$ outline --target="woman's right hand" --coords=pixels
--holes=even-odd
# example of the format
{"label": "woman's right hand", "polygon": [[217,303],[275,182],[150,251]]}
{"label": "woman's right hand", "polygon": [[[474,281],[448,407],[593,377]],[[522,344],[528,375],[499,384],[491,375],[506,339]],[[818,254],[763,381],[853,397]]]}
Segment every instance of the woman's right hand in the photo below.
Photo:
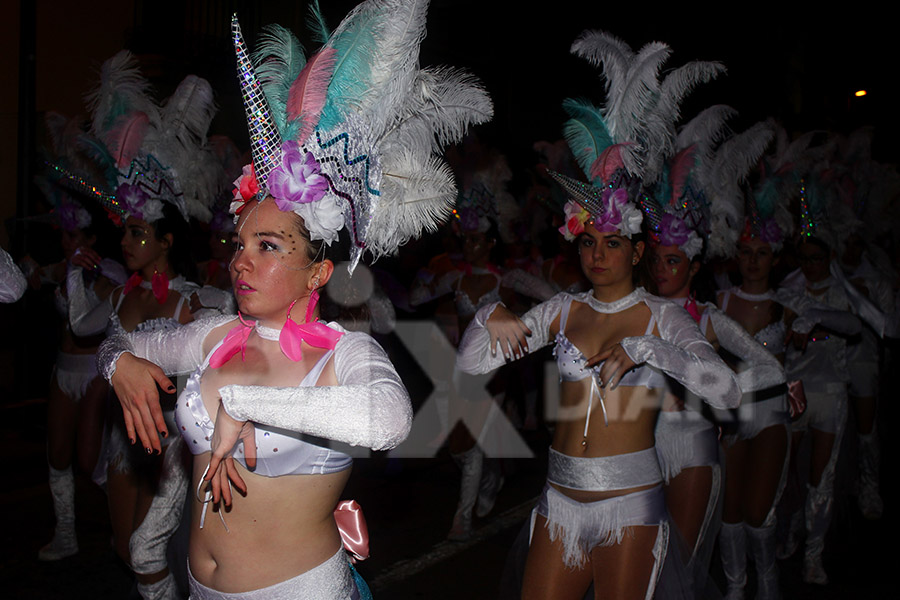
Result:
{"label": "woman's right hand", "polygon": [[81,246],[75,251],[70,260],[71,264],[78,266],[90,271],[95,271],[99,269],[99,266],[102,260],[101,256],[91,248],[86,246]]}
{"label": "woman's right hand", "polygon": [[496,355],[496,349],[498,342],[506,360],[517,359],[525,355],[528,351],[527,337],[531,335],[531,331],[519,317],[500,303],[491,314],[485,325],[490,335],[492,356]]}
{"label": "woman's right hand", "polygon": [[148,453],[155,451],[158,455],[162,450],[158,435],[153,435],[154,429],[167,438],[168,434],[160,404],[157,386],[170,393],[176,390],[172,382],[156,364],[128,353],[123,353],[118,359],[115,372],[111,378],[110,382],[122,406],[127,433],[132,445],[138,436],[143,446]]}

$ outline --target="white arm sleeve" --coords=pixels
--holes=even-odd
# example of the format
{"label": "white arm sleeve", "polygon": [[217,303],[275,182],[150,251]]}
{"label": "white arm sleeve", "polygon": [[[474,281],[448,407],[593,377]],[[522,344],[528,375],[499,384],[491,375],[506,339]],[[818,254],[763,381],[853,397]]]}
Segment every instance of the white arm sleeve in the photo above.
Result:
{"label": "white arm sleeve", "polygon": [[192,372],[204,362],[203,343],[209,333],[217,327],[235,319],[233,316],[221,315],[216,317],[193,321],[176,329],[145,332],[136,332],[110,337],[101,344],[97,356],[97,365],[100,373],[108,382],[115,372],[116,362],[122,354],[127,352],[155,363],[169,376],[187,374]]}
{"label": "white arm sleeve", "polygon": [[711,306],[706,309],[710,312],[710,321],[720,345],[734,355],[741,359],[742,363],[737,379],[742,392],[754,392],[784,383],[785,379],[783,368],[776,358],[750,335],[744,328],[717,308]]}
{"label": "white arm sleeve", "polygon": [[[500,367],[506,362],[502,351],[491,352],[490,335],[485,323],[499,303],[492,303],[479,309],[464,334],[459,346],[457,358],[457,366],[461,371],[473,374],[486,373]],[[521,320],[533,332],[527,339],[529,352],[534,352],[550,343],[549,326],[560,312],[565,302],[569,300],[568,294],[561,293],[531,309],[522,316]]]}
{"label": "white arm sleeve", "polygon": [[839,334],[848,336],[858,334],[861,330],[862,325],[859,319],[847,311],[834,309],[824,304],[815,301],[803,295],[797,294],[782,288],[776,292],[775,300],[790,309],[799,316],[794,320],[791,328],[794,332],[805,335],[809,333],[816,325],[821,325]]}
{"label": "white arm sleeve", "polygon": [[6,251],[0,248],[0,302],[5,303],[11,303],[16,301],[23,295],[27,285],[25,276]]}
{"label": "white arm sleeve", "polygon": [[339,385],[279,388],[262,386],[248,386],[228,385],[219,390],[224,408],[229,415],[240,421],[250,421],[378,450],[390,449],[401,443],[409,435],[412,419],[412,410],[408,394],[394,367],[379,344],[368,335],[360,332],[346,332],[335,347],[334,366]]}
{"label": "white arm sleeve", "polygon": [[651,335],[623,338],[621,346],[636,365],[645,363],[664,372],[712,406],[718,408],[734,408],[740,403],[741,391],[734,373],[722,360],[699,330],[694,320],[685,309],[668,301],[651,304],[651,310],[655,310],[660,337]]}
{"label": "white arm sleeve", "polygon": [[104,301],[97,302],[96,296],[89,294],[84,284],[83,269],[77,266],[69,265],[66,283],[66,293],[68,300],[68,311],[70,328],[73,334],[80,337],[92,336],[103,332],[106,328],[113,310],[112,301],[112,294]]}

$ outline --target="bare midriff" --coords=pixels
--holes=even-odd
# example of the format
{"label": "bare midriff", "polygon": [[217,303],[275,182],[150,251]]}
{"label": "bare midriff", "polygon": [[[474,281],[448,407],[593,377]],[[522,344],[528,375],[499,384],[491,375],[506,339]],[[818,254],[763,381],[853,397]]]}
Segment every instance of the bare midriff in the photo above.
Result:
{"label": "bare midriff", "polygon": [[[224,524],[219,516],[220,507],[208,507],[203,529],[199,525],[204,505],[194,496],[192,510],[189,562],[192,575],[204,586],[227,593],[245,592],[263,588],[290,579],[315,567],[334,555],[342,545],[332,512],[350,475],[350,469],[328,475],[292,475],[271,478],[253,474],[236,462],[236,467],[247,486],[246,497],[234,490],[232,506],[223,512]],[[193,491],[197,489],[199,481],[209,460],[209,452],[194,457]]]}

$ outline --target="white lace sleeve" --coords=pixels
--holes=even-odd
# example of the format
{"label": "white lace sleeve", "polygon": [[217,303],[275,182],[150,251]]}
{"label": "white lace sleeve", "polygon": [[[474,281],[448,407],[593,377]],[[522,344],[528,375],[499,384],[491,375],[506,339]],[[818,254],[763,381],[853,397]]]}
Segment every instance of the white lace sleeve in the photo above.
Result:
{"label": "white lace sleeve", "polygon": [[0,247],[0,302],[5,303],[11,303],[16,301],[23,295],[27,285],[26,279],[22,272],[15,263],[10,255]]}
{"label": "white lace sleeve", "polygon": [[816,302],[804,295],[794,293],[787,289],[781,288],[776,292],[775,300],[798,315],[791,327],[792,331],[805,335],[809,333],[816,325],[820,325],[842,335],[850,336],[860,332],[862,326],[860,320],[849,312],[832,308],[824,304]]}
{"label": "white lace sleeve", "polygon": [[[492,303],[479,309],[464,334],[459,347],[457,358],[457,367],[464,372],[475,374],[488,372],[500,367],[506,362],[502,352],[498,349],[493,354],[490,342],[490,334],[486,327],[486,322],[499,303]],[[529,352],[534,352],[550,343],[549,326],[560,312],[564,303],[571,298],[568,294],[560,293],[526,312],[521,319],[531,331],[531,336],[527,338]]]}
{"label": "white lace sleeve", "polygon": [[111,299],[112,294],[105,300],[98,302],[96,296],[89,293],[84,284],[83,271],[81,267],[69,265],[66,282],[66,291],[68,306],[69,324],[73,334],[80,337],[92,336],[103,332],[107,327],[113,308]]}
{"label": "white lace sleeve", "polygon": [[715,408],[734,408],[740,403],[741,391],[734,373],[717,354],[712,346],[701,333],[693,319],[685,309],[665,300],[656,301],[648,299],[648,303],[655,316],[661,337],[650,335],[624,338],[620,344],[635,364],[647,364],[661,370]]}
{"label": "white lace sleeve", "polygon": [[250,421],[378,450],[390,449],[400,444],[409,435],[412,419],[412,410],[408,394],[394,367],[379,344],[368,335],[360,332],[346,332],[335,347],[334,366],[339,385],[284,388],[230,385],[219,390],[224,408],[229,415],[240,421]]}
{"label": "white lace sleeve", "polygon": [[783,368],[776,358],[750,335],[744,328],[717,308],[710,306],[706,310],[710,311],[710,321],[720,345],[734,355],[741,359],[742,363],[737,378],[740,387],[743,392],[752,392],[762,390],[783,383],[785,379]]}
{"label": "white lace sleeve", "polygon": [[511,269],[504,274],[502,278],[501,285],[510,288],[519,293],[530,298],[542,301],[548,300],[554,296],[556,292],[552,286],[544,280],[529,273],[521,269]]}
{"label": "white lace sleeve", "polygon": [[169,376],[186,374],[190,373],[203,363],[205,356],[203,349],[203,342],[212,330],[230,321],[235,320],[233,316],[222,315],[215,317],[193,321],[176,329],[129,333],[110,337],[101,344],[97,356],[97,365],[99,371],[108,382],[115,372],[116,362],[122,354],[127,352],[155,363]]}

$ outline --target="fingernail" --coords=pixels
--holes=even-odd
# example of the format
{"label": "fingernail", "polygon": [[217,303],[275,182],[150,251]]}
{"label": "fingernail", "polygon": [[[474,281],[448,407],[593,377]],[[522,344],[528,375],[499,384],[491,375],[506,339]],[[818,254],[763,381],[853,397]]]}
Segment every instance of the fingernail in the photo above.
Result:
{"label": "fingernail", "polygon": [[129,438],[130,444],[133,445],[135,444],[136,440],[133,438]]}
{"label": "fingernail", "polygon": [[167,431],[163,431],[161,435],[165,438],[169,437],[168,436],[168,432]]}
{"label": "fingernail", "polygon": [[150,447],[146,447],[145,450],[148,455],[152,453],[152,449]]}
{"label": "fingernail", "polygon": [[154,452],[156,455],[160,455],[161,453],[162,452],[158,449],[155,449]]}
{"label": "fingernail", "polygon": [[167,389],[167,391],[172,392],[174,392],[176,388],[175,387],[170,385]]}

